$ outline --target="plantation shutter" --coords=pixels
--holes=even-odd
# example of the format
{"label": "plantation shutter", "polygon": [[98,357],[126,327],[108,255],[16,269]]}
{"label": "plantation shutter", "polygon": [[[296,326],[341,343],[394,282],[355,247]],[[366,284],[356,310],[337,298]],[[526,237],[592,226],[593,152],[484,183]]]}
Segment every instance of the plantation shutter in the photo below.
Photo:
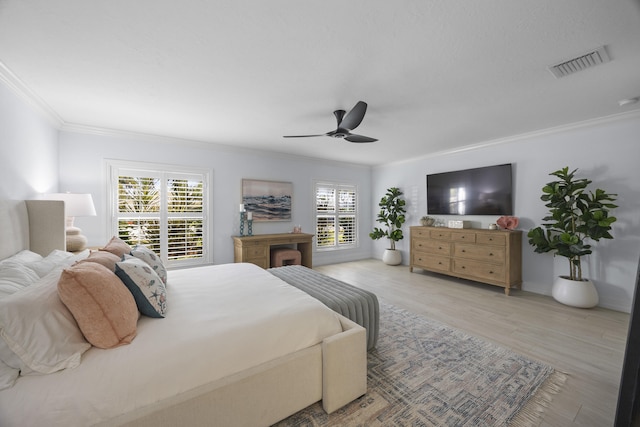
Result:
{"label": "plantation shutter", "polygon": [[160,192],[161,184],[161,178],[159,174],[147,173],[139,174],[134,171],[123,171],[123,174],[118,176],[117,223],[117,236],[132,246],[138,244],[147,246],[157,254],[161,254],[160,228],[161,224],[160,212],[161,208]]}
{"label": "plantation shutter", "polygon": [[339,234],[338,245],[352,245],[356,243],[356,194],[355,189],[349,188],[342,188],[338,190],[338,202],[339,210],[338,214],[339,228]]}
{"label": "plantation shutter", "polygon": [[316,183],[316,248],[321,249],[335,249],[345,247],[351,247],[357,244],[357,195],[355,186],[347,185],[324,183]]}
{"label": "plantation shutter", "polygon": [[170,266],[201,264],[205,262],[207,251],[205,214],[207,174],[185,172],[120,168],[112,168],[112,176],[117,182],[117,191],[114,200],[114,222],[117,228],[117,235],[130,245],[142,244],[148,247],[156,253]]}
{"label": "plantation shutter", "polygon": [[333,247],[335,243],[335,230],[336,226],[335,221],[335,188],[324,186],[318,186],[316,189],[316,209],[317,213],[316,218],[316,246],[319,248]]}
{"label": "plantation shutter", "polygon": [[193,258],[203,258],[203,222],[204,218],[203,205],[203,181],[201,177],[182,174],[168,174],[166,179],[167,197],[167,257],[168,261],[177,260],[183,260]]}

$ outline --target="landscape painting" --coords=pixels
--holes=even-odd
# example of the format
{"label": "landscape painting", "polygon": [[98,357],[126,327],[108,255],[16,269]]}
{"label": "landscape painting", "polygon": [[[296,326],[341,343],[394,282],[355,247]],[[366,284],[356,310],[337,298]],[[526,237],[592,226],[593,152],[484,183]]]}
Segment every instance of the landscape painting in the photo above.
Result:
{"label": "landscape painting", "polygon": [[245,210],[252,213],[253,221],[291,221],[292,197],[293,186],[291,182],[283,182],[246,179],[242,179],[242,198]]}

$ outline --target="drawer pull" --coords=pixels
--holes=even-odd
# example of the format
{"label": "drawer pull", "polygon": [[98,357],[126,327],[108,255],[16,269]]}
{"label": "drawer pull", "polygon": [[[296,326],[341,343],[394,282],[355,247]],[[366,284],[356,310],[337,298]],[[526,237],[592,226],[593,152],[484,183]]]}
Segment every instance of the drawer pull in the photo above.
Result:
{"label": "drawer pull", "polygon": [[462,248],[461,252],[464,253],[467,251],[463,249]]}
{"label": "drawer pull", "polygon": [[439,251],[440,250],[444,249],[442,247],[438,247]]}
{"label": "drawer pull", "polygon": [[442,262],[438,262],[439,265],[442,265]]}
{"label": "drawer pull", "polygon": [[489,253],[489,256],[494,256],[494,254],[493,253]]}
{"label": "drawer pull", "polygon": [[494,274],[494,272],[493,271],[489,271],[489,274]]}

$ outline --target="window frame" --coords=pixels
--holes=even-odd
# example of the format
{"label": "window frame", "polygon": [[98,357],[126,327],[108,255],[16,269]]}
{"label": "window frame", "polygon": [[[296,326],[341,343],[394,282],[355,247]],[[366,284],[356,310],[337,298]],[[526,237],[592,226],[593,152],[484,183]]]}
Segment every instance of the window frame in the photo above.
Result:
{"label": "window frame", "polygon": [[[158,216],[161,227],[159,241],[160,247],[159,256],[168,269],[186,267],[198,266],[212,263],[212,254],[213,240],[211,236],[210,193],[212,186],[211,178],[212,174],[209,169],[203,168],[156,163],[114,160],[107,159],[106,163],[107,211],[108,218],[107,225],[107,235],[114,236],[119,236],[119,220],[122,216],[118,211],[119,176],[133,176],[156,177],[160,179],[162,188],[166,189],[167,181],[172,178],[180,178],[187,179],[191,177],[202,180],[202,256],[195,258],[172,260],[168,259],[169,240],[167,225],[172,218],[179,218],[183,216],[190,217],[194,215],[175,213],[171,214],[166,203],[166,194],[161,195],[162,199],[160,211],[154,217]],[[149,216],[148,214],[144,214],[140,217]]]}
{"label": "window frame", "polygon": [[[315,180],[313,183],[313,201],[314,223],[314,228],[316,235],[314,247],[315,251],[319,252],[347,250],[359,247],[360,241],[359,224],[360,220],[359,209],[360,198],[358,186],[356,184],[341,182],[335,182],[324,180]],[[345,244],[339,244],[339,227],[335,227],[333,236],[334,244],[329,246],[319,246],[320,240],[318,230],[318,222],[320,217],[332,217],[335,224],[339,224],[340,217],[351,217],[355,218],[355,222],[352,242]],[[318,189],[321,187],[327,187],[335,190],[334,209],[332,214],[318,208]],[[341,189],[352,191],[355,195],[354,212],[348,214],[340,213],[338,196]]]}

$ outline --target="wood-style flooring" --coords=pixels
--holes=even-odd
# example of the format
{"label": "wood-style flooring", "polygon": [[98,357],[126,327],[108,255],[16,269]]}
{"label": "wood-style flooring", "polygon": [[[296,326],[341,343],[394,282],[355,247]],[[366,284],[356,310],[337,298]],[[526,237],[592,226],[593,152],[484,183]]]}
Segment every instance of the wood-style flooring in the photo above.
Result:
{"label": "wood-style flooring", "polygon": [[408,266],[387,266],[379,260],[367,260],[314,267],[319,272],[375,293],[381,301],[406,309],[509,348],[528,357],[549,364],[559,371],[567,374],[567,380],[546,411],[540,426],[547,427],[582,426],[613,426],[629,319],[628,314],[600,308],[588,309],[573,308],[557,303],[553,298],[514,289],[506,297],[502,288],[452,278],[416,269],[410,274]]}

